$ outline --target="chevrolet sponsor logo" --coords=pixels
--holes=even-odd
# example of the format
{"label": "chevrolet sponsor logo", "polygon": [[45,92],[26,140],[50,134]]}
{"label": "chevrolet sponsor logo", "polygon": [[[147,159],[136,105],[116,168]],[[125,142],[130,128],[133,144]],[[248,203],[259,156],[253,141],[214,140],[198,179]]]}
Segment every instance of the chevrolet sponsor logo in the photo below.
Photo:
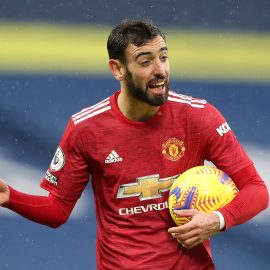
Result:
{"label": "chevrolet sponsor logo", "polygon": [[162,193],[166,191],[169,191],[174,181],[179,175],[173,176],[166,178],[160,179],[159,173],[154,175],[146,176],[137,178],[135,183],[131,183],[122,185],[121,184],[118,190],[117,197],[118,198],[125,198],[134,197],[138,196],[140,201],[145,200],[153,199],[162,197]]}

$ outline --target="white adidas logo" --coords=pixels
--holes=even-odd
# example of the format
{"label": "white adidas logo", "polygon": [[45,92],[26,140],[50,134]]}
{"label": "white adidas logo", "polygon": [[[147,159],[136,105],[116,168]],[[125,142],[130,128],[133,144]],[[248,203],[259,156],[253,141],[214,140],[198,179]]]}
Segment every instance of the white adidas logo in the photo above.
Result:
{"label": "white adidas logo", "polygon": [[106,163],[122,162],[123,160],[123,158],[118,155],[115,151],[116,150],[112,150],[112,151],[109,155],[105,160],[105,164]]}

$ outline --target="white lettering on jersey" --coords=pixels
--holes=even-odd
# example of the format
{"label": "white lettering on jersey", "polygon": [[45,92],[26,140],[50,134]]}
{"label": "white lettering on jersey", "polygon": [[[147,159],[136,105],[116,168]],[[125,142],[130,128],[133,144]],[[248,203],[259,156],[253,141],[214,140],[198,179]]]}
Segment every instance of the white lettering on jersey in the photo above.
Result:
{"label": "white lettering on jersey", "polygon": [[222,136],[227,133],[230,129],[230,127],[226,121],[225,123],[224,123],[216,129],[216,130],[220,136]]}
{"label": "white lettering on jersey", "polygon": [[167,208],[168,208],[168,203],[167,201],[156,204],[149,204],[145,206],[142,206],[144,205],[128,208],[120,208],[119,211],[119,215],[123,216],[126,215],[134,215],[148,212],[153,211],[161,211]]}

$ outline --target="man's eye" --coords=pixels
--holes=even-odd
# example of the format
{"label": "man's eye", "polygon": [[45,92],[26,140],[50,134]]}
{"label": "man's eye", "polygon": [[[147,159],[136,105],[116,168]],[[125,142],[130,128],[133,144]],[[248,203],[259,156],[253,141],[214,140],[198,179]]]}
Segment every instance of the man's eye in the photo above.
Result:
{"label": "man's eye", "polygon": [[151,62],[148,60],[144,61],[141,63],[143,66],[146,66],[150,64]]}
{"label": "man's eye", "polygon": [[165,61],[169,58],[167,57],[169,56],[165,55],[160,58],[164,61]]}

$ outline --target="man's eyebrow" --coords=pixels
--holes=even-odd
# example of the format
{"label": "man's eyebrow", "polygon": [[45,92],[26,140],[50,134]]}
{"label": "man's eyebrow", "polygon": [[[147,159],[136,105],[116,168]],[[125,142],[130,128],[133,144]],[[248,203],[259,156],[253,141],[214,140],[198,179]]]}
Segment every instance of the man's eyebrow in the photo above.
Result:
{"label": "man's eyebrow", "polygon": [[161,48],[160,51],[160,52],[166,50],[164,51],[168,51],[168,50],[167,46],[165,46]]}
{"label": "man's eyebrow", "polygon": [[[147,52],[142,52],[138,54],[135,58],[136,61],[140,56],[148,55],[151,55],[153,53],[151,52],[145,51]],[[159,52],[165,51],[169,51],[168,50],[167,46],[163,46],[165,47],[160,48]]]}

